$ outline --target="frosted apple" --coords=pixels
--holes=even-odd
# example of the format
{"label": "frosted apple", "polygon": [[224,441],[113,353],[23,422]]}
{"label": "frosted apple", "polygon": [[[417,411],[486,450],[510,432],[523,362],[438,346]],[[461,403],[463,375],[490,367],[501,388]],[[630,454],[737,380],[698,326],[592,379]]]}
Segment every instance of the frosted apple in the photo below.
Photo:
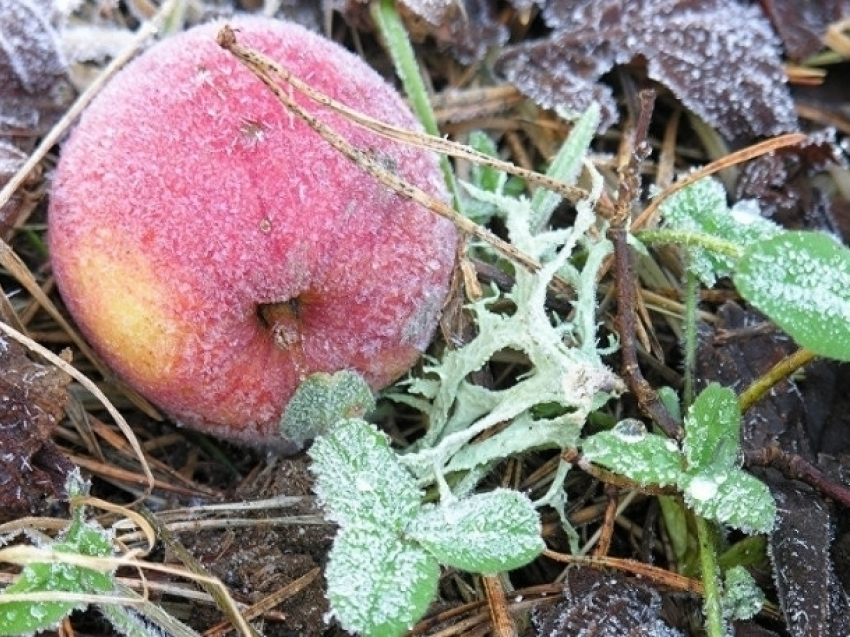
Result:
{"label": "frosted apple", "polygon": [[[179,423],[228,439],[257,444],[279,442],[278,423],[285,404],[304,376],[350,368],[363,374],[373,388],[382,388],[407,371],[430,342],[448,286],[457,246],[453,225],[380,185],[285,110],[265,86],[214,41],[220,23],[198,27],[158,43],[122,70],[90,105],[62,150],[49,205],[49,244],[57,285],[81,332],[119,375]],[[403,127],[416,128],[415,120],[395,90],[361,60],[335,44],[292,23],[255,18],[233,20],[240,42],[267,54],[319,90],[374,117]],[[435,155],[383,139],[299,97],[298,101],[358,147],[373,154],[402,177],[439,198],[446,198]]]}

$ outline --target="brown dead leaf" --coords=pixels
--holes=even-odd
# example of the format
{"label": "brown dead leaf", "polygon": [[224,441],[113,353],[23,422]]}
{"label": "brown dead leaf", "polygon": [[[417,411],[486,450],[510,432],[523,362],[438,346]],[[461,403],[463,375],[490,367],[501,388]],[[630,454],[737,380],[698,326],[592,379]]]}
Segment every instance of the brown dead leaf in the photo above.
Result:
{"label": "brown dead leaf", "polygon": [[31,360],[21,345],[0,336],[0,451],[0,523],[24,516],[46,513],[52,500],[65,498],[64,487],[67,476],[75,467],[57,448],[52,439],[54,429],[63,416],[68,395],[66,390],[71,378],[54,367],[42,365]]}
{"label": "brown dead leaf", "polygon": [[825,130],[811,135],[802,144],[774,151],[748,162],[742,169],[735,191],[735,199],[757,199],[762,214],[789,229],[807,229],[838,232],[828,196],[812,177],[822,171],[829,165],[841,165],[841,152],[836,143],[834,131]]}
{"label": "brown dead leaf", "polygon": [[[24,152],[0,138],[0,185],[7,183],[25,163],[27,156]],[[0,237],[7,238],[24,200],[24,195],[18,190],[5,205],[0,206]]]}

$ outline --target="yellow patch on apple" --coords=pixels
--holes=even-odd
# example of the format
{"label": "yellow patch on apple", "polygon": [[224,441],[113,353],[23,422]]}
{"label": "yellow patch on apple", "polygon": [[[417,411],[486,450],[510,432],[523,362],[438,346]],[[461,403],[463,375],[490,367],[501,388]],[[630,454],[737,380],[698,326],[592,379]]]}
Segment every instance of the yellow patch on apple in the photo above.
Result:
{"label": "yellow patch on apple", "polygon": [[77,288],[75,297],[85,301],[85,309],[81,315],[84,330],[96,335],[109,345],[104,349],[110,354],[110,363],[120,371],[131,369],[133,380],[151,386],[160,384],[162,378],[167,377],[181,350],[181,339],[175,328],[183,321],[168,311],[173,306],[168,298],[172,295],[161,283],[145,259],[127,251],[118,259],[115,255],[115,243],[111,247],[112,254],[107,254],[98,246],[80,247],[79,276],[75,278]]}

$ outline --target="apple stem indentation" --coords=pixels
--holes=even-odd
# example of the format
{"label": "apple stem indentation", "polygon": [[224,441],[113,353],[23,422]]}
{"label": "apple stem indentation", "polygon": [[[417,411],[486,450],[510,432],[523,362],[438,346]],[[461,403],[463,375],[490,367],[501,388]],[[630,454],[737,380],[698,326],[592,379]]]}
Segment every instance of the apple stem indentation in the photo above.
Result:
{"label": "apple stem indentation", "polygon": [[294,348],[302,343],[300,316],[301,301],[296,297],[285,301],[258,305],[257,313],[260,320],[272,333],[276,346],[282,349],[287,350]]}

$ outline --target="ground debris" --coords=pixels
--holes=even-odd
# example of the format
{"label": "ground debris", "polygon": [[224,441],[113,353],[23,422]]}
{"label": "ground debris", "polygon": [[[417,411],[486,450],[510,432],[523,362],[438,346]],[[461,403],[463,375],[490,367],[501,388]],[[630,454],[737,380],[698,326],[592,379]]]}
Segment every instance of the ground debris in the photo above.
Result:
{"label": "ground debris", "polygon": [[[482,59],[490,48],[504,44],[508,37],[507,29],[496,20],[491,2],[484,0],[403,0],[397,4],[412,40],[419,41],[431,36],[440,48],[447,48],[461,63],[471,63]],[[368,4],[362,0],[326,0],[326,7],[340,12],[350,25],[367,30],[372,28]]]}
{"label": "ground debris", "polygon": [[579,635],[594,635],[598,637],[679,637],[681,633],[667,625],[661,617],[662,606],[660,593],[645,585],[639,584],[616,572],[608,573],[585,567],[569,572],[564,589],[564,601],[552,607],[535,612],[534,621],[540,637],[569,637]]}

